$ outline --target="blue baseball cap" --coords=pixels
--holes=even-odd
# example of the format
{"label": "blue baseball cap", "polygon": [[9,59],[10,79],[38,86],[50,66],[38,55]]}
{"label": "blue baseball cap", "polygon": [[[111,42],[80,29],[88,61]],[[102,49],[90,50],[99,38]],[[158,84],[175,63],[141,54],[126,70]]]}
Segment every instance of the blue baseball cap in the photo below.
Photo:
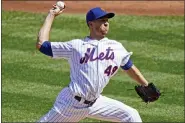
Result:
{"label": "blue baseball cap", "polygon": [[93,8],[88,11],[86,15],[86,21],[88,26],[88,22],[91,21],[99,19],[104,17],[111,18],[115,16],[115,14],[113,13],[108,13],[104,10],[99,7],[95,7],[97,8]]}

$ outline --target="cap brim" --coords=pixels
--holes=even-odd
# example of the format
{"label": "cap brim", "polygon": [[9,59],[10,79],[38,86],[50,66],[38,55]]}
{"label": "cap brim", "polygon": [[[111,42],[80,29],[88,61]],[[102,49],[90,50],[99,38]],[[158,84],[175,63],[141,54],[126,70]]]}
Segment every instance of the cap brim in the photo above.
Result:
{"label": "cap brim", "polygon": [[107,18],[111,18],[115,16],[115,14],[113,13],[108,13],[96,19]]}

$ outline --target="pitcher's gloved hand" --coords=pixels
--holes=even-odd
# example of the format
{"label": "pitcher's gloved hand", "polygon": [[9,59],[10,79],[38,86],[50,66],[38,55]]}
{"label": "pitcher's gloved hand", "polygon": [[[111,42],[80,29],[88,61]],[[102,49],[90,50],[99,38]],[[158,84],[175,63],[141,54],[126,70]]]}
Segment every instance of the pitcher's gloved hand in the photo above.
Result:
{"label": "pitcher's gloved hand", "polygon": [[143,86],[141,85],[135,86],[135,89],[137,93],[142,99],[143,101],[147,103],[156,101],[160,96],[161,94],[159,90],[160,89],[156,89],[158,88],[152,83],[149,83],[148,86]]}

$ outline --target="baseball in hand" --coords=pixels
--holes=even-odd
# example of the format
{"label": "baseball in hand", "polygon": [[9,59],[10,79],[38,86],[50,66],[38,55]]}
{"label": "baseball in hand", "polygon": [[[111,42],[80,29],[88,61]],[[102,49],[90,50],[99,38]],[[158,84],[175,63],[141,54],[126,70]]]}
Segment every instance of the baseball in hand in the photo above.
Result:
{"label": "baseball in hand", "polygon": [[65,8],[65,3],[61,1],[58,1],[56,4],[61,10]]}

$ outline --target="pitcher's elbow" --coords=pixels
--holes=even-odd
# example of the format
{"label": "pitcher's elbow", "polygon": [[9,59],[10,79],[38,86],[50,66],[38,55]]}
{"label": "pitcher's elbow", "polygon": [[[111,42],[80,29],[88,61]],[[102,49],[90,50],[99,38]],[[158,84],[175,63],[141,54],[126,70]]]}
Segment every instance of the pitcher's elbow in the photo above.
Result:
{"label": "pitcher's elbow", "polygon": [[36,45],[35,43],[36,49],[38,49],[39,50],[42,44],[42,42],[38,37],[37,40]]}

